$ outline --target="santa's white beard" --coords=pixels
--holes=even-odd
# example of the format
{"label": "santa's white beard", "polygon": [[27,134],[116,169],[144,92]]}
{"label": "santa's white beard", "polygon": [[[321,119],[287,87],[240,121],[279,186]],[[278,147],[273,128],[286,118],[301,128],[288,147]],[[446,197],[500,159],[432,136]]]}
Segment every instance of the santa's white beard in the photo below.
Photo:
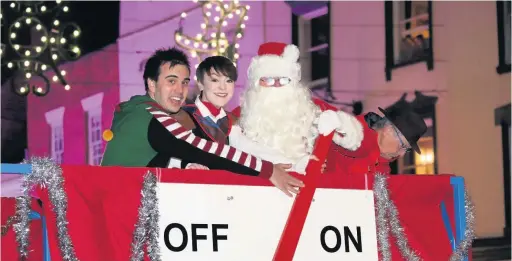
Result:
{"label": "santa's white beard", "polygon": [[319,111],[316,105],[312,102],[310,90],[299,83],[295,85],[290,85],[282,87],[272,87],[250,86],[242,96],[240,126],[242,127],[244,135],[253,141],[271,148],[280,152],[285,156],[291,159],[296,160],[311,152],[313,143],[316,135],[313,123]]}

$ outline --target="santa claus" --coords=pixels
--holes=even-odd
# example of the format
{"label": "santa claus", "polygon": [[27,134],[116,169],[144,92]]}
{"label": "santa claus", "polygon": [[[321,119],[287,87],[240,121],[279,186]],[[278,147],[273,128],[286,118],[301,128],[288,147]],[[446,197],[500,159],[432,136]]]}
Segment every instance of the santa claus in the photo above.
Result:
{"label": "santa claus", "polygon": [[276,163],[289,163],[293,166],[291,170],[304,174],[306,166],[310,160],[315,141],[319,134],[326,135],[335,130],[332,146],[340,146],[349,150],[356,150],[360,145],[363,138],[363,128],[360,122],[353,116],[342,111],[338,111],[333,107],[320,100],[312,98],[310,90],[301,82],[301,68],[298,62],[299,50],[295,45],[288,45],[283,43],[271,42],[260,45],[257,56],[253,58],[248,69],[248,80],[246,89],[241,98],[241,106],[233,111],[240,114],[238,124],[233,127],[230,133],[229,139],[232,146],[263,159]]}

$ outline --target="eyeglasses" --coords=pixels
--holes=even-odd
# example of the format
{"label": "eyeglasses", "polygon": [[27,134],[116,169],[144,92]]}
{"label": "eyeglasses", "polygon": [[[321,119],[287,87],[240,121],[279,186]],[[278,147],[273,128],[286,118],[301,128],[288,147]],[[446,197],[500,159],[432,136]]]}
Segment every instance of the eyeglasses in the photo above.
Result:
{"label": "eyeglasses", "polygon": [[395,127],[394,126],[392,127],[398,140],[400,143],[399,151],[400,150],[404,150],[407,154],[407,152],[411,151],[411,147],[410,146],[406,146],[405,143],[400,136],[400,134],[399,130]]}
{"label": "eyeglasses", "polygon": [[291,81],[291,79],[287,77],[261,77],[260,80],[260,85],[264,87],[279,87],[284,86],[290,83]]}

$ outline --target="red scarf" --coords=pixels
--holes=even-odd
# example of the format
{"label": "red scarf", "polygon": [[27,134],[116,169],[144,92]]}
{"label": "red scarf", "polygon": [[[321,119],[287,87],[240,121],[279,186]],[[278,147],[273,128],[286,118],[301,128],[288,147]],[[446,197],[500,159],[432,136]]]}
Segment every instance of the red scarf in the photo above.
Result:
{"label": "red scarf", "polygon": [[216,117],[220,114],[221,110],[221,108],[217,108],[216,106],[211,103],[207,101],[202,101],[201,99],[201,101],[214,117]]}

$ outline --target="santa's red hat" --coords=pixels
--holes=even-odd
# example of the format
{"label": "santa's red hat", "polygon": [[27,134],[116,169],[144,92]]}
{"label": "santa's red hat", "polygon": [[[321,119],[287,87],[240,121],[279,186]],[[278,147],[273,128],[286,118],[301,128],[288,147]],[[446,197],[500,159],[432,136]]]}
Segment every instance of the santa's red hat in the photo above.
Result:
{"label": "santa's red hat", "polygon": [[253,81],[258,81],[260,77],[288,77],[292,79],[292,81],[300,81],[301,76],[300,73],[301,68],[298,62],[299,56],[299,51],[296,45],[274,42],[269,42],[261,45],[258,50],[258,56],[253,57],[248,69],[248,78]]}

